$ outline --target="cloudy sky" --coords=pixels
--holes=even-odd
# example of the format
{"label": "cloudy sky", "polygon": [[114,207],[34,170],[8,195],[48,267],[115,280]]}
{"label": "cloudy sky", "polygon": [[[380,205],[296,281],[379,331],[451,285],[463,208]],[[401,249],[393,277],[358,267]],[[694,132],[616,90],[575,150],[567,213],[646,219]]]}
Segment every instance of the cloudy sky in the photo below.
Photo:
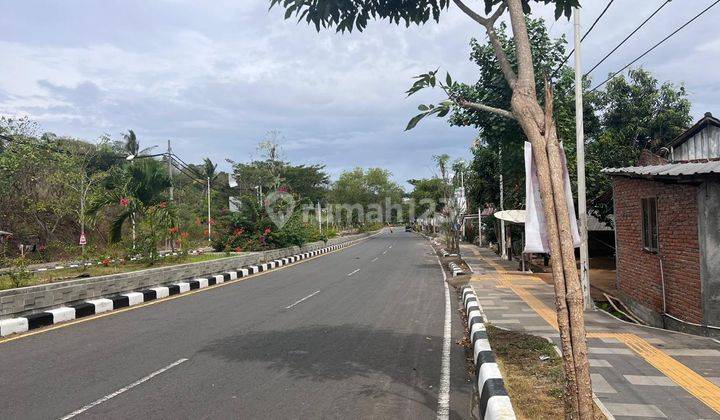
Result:
{"label": "cloudy sky", "polygon": [[[282,20],[282,10],[267,11],[268,0],[114,0],[0,1],[0,114],[27,115],[41,124],[41,130],[93,140],[106,133],[116,138],[130,127],[136,131],[143,146],[160,145],[170,138],[177,153],[186,161],[196,162],[206,156],[223,163],[226,157],[240,162],[259,156],[255,147],[269,129],[282,131],[284,157],[296,163],[323,163],[333,176],[356,166],[380,166],[392,171],[397,181],[433,175],[431,155],[447,153],[454,157],[467,157],[474,130],[450,127],[442,120],[426,120],[410,133],[402,131],[419,102],[438,99],[441,92],[430,92],[408,99],[403,96],[412,76],[437,67],[449,70],[458,80],[473,81],[477,74],[468,59],[470,37],[483,37],[482,30],[454,7],[438,23],[407,29],[376,21],[362,34],[337,34],[332,31],[318,33],[306,25]],[[719,5],[639,63],[661,79],[687,85],[696,117],[708,110],[720,114],[718,99],[720,83],[720,33],[715,29],[720,13]],[[661,0],[617,0],[584,44],[583,63],[588,69],[660,4]],[[708,0],[673,1],[636,36],[593,73],[596,80],[621,67],[712,2]],[[603,0],[582,1],[584,23],[587,27],[607,3]],[[553,36],[567,35],[572,42],[572,25],[564,19],[550,24]],[[552,10],[537,6],[534,15],[551,19]]]}

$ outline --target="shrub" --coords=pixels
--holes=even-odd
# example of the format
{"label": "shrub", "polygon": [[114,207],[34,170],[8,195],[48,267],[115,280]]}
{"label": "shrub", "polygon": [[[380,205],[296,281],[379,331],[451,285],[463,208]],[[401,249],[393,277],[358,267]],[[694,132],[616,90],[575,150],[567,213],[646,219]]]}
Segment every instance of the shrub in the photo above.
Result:
{"label": "shrub", "polygon": [[27,260],[23,258],[16,258],[10,260],[10,269],[7,273],[7,276],[13,288],[23,287],[29,284],[29,280],[32,278],[32,274],[27,270]]}

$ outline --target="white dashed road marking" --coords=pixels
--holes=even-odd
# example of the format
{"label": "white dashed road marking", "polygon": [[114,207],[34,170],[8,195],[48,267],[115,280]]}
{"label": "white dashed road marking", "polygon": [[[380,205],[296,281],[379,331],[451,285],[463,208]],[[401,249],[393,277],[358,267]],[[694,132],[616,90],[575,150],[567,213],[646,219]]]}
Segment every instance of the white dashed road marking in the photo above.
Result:
{"label": "white dashed road marking", "polygon": [[73,412],[62,417],[60,420],[67,420],[75,417],[94,407],[107,401],[139,385],[166,371],[183,363],[189,359],[184,358],[179,360],[140,379],[127,386],[120,389],[97,400]]}
{"label": "white dashed road marking", "polygon": [[351,276],[360,271],[360,269],[357,269],[347,274],[347,276]]}
{"label": "white dashed road marking", "polygon": [[286,307],[285,308],[285,309],[289,309],[295,306],[312,297],[320,292],[319,290],[301,299]]}

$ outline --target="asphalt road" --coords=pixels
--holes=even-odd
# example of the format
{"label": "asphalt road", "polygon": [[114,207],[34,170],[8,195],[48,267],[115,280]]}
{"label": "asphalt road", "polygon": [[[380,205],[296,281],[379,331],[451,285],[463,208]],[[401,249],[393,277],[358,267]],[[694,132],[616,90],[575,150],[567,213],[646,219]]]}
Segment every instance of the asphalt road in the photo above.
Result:
{"label": "asphalt road", "polygon": [[[182,297],[7,342],[0,344],[0,412],[1,419],[87,418],[436,418],[441,385],[446,304],[442,273],[428,243],[417,235],[396,231],[381,234],[349,248],[241,281]],[[450,358],[449,418],[470,418],[472,386],[467,375],[463,351],[456,343],[462,336],[455,295],[451,289],[452,336]]]}

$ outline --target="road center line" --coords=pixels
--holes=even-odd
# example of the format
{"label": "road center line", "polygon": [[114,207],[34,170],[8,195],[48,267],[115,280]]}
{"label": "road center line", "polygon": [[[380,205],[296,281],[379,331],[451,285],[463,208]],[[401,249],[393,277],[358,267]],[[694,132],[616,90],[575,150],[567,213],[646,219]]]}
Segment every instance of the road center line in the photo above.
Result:
{"label": "road center line", "polygon": [[374,262],[378,260],[378,257],[375,257],[375,258],[370,261],[373,262]]}
{"label": "road center line", "polygon": [[136,381],[129,385],[103,397],[75,411],[60,418],[60,420],[67,420],[75,417],[94,407],[107,401],[145,382],[162,373],[187,361],[189,359],[182,358],[165,367],[154,372]]}
{"label": "road center line", "polygon": [[441,366],[441,372],[440,385],[438,393],[438,398],[437,419],[445,420],[449,418],[450,384],[450,361],[451,339],[451,318],[452,314],[449,289],[447,282],[447,277],[439,257],[436,257],[442,273],[445,296],[445,309],[444,332],[442,353]]}
{"label": "road center line", "polygon": [[357,269],[347,274],[347,276],[351,276],[360,271],[360,269]]}
{"label": "road center line", "polygon": [[286,307],[285,308],[285,309],[289,309],[295,306],[312,297],[320,292],[320,290],[319,290],[301,299]]}

